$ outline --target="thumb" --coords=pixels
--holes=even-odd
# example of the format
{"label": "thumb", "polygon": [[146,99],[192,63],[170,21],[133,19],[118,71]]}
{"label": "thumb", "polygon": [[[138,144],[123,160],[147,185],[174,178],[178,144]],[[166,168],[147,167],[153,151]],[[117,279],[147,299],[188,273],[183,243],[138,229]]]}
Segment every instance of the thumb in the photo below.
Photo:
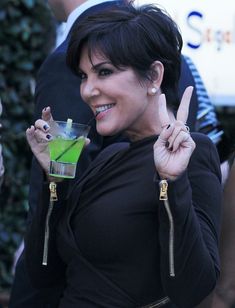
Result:
{"label": "thumb", "polygon": [[85,146],[88,146],[90,143],[90,139],[89,138],[85,138]]}
{"label": "thumb", "polygon": [[35,128],[32,124],[31,127],[26,130],[26,138],[28,143],[31,148],[35,145],[36,141],[35,143]]}
{"label": "thumb", "polygon": [[163,128],[163,129],[160,134],[158,139],[160,143],[165,145],[165,144],[168,140],[171,135],[174,128],[174,124],[172,123],[170,124]]}

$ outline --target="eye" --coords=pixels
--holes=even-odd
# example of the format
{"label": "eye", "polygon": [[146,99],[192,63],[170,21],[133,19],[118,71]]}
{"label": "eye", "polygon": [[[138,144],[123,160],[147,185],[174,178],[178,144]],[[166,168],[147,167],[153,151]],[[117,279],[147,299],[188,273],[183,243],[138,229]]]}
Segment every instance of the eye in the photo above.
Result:
{"label": "eye", "polygon": [[101,68],[103,69],[100,69],[98,73],[99,73],[99,76],[103,76],[104,77],[112,74],[112,70],[105,68]]}
{"label": "eye", "polygon": [[82,81],[86,79],[87,77],[87,75],[81,71],[79,71],[78,74],[79,79]]}

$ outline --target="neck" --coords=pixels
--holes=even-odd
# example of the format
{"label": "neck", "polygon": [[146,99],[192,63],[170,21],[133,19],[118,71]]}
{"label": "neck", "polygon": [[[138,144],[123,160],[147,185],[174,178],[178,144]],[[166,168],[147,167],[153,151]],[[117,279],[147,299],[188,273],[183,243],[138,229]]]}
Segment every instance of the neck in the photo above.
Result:
{"label": "neck", "polygon": [[66,0],[65,2],[64,9],[66,16],[66,20],[71,13],[73,11],[79,6],[87,1],[88,0]]}
{"label": "neck", "polygon": [[[135,123],[128,128],[125,132],[125,133],[132,142],[140,140],[150,136],[156,135],[160,134],[162,130],[160,118],[162,116],[159,114],[158,101],[158,96],[155,96],[148,105],[148,108],[142,113],[141,117],[137,119]],[[175,120],[173,113],[168,107],[167,109],[170,123],[169,124]]]}

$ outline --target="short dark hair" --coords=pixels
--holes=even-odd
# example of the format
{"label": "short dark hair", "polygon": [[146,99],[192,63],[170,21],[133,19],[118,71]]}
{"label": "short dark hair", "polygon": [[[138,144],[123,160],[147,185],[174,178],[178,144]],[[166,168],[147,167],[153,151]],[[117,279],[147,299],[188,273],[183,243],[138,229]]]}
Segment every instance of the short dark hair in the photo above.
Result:
{"label": "short dark hair", "polygon": [[165,93],[169,106],[178,108],[178,82],[180,74],[182,38],[178,28],[176,24],[166,12],[154,5],[144,5],[136,7],[131,4],[126,4],[118,6],[111,7],[103,11],[87,17],[73,29],[67,52],[67,63],[74,73],[78,74],[78,69],[82,46],[87,45],[90,59],[93,52],[98,51],[111,61],[114,66],[121,69],[126,67],[130,67],[136,72],[140,79],[151,79],[151,64],[157,60],[163,63],[164,69],[164,75],[161,87],[163,93]]}

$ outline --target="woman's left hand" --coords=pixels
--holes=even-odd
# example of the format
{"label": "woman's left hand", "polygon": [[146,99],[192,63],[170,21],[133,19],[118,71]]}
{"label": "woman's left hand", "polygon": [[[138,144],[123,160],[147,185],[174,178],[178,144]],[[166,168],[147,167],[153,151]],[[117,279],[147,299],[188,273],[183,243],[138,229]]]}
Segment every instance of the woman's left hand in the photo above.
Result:
{"label": "woman's left hand", "polygon": [[184,93],[179,106],[175,122],[171,121],[167,110],[166,103],[166,99],[164,94],[161,94],[159,98],[159,116],[162,129],[158,139],[154,145],[154,159],[156,168],[158,173],[162,179],[167,179],[174,180],[186,170],[191,156],[195,148],[195,144],[189,133],[189,129],[185,124],[187,120],[189,108],[190,100],[192,95],[193,87],[187,87]]}

